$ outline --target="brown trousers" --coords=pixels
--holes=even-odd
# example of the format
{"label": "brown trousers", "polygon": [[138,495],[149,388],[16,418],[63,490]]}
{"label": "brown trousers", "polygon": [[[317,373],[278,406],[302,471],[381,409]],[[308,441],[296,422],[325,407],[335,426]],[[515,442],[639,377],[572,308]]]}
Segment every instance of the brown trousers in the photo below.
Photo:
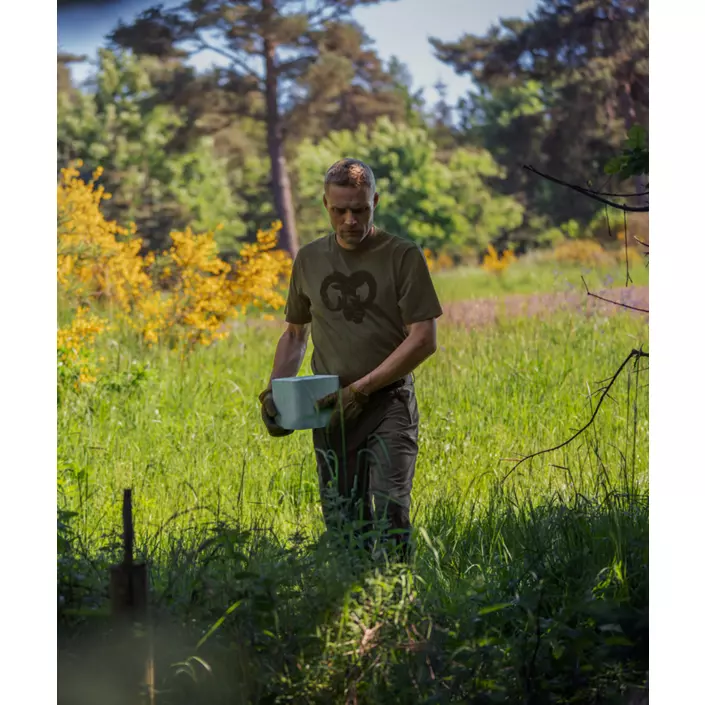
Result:
{"label": "brown trousers", "polygon": [[313,430],[313,439],[318,469],[320,493],[324,519],[328,530],[352,530],[353,535],[362,538],[364,547],[371,548],[376,538],[399,547],[403,557],[408,557],[410,525],[410,500],[418,448],[418,427],[419,417],[413,382],[409,378],[404,380],[404,385],[392,390],[382,390],[372,396],[361,417],[348,427]]}

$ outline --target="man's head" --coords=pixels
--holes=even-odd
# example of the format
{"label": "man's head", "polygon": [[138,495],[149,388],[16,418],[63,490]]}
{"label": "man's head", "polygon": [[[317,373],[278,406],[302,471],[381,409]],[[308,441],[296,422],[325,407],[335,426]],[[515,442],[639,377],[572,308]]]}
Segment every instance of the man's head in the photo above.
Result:
{"label": "man's head", "polygon": [[325,177],[323,203],[327,210],[339,244],[346,249],[356,249],[370,233],[372,228],[374,211],[378,203],[379,197],[376,191],[374,174],[368,165],[356,159],[346,158],[335,163],[328,170]]}

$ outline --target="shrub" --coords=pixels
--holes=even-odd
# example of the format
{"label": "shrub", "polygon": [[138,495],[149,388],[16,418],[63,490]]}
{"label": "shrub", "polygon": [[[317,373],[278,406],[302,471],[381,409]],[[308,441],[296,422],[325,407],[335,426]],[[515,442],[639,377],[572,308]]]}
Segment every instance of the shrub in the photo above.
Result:
{"label": "shrub", "polygon": [[96,182],[102,172],[97,168],[88,184],[79,177],[79,162],[62,170],[58,187],[57,270],[61,301],[76,312],[72,322],[58,332],[59,363],[81,383],[93,380],[88,363],[89,351],[97,335],[104,330],[104,322],[92,309],[100,310],[135,331],[150,345],[163,341],[173,344],[206,345],[227,336],[226,322],[250,309],[279,309],[285,302],[281,292],[290,272],[291,260],[287,253],[275,249],[281,223],[273,223],[271,229],[258,233],[256,242],[243,248],[234,266],[220,259],[214,233],[196,234],[189,229],[171,233],[172,247],[159,254],[142,254],[142,241],[136,237],[133,226],[123,227],[104,218],[100,204],[111,197]]}
{"label": "shrub", "polygon": [[593,266],[608,265],[614,262],[613,256],[609,253],[597,242],[593,240],[581,239],[579,240],[567,240],[559,244],[553,251],[552,257],[556,261],[565,264],[575,264]]}
{"label": "shrub", "polygon": [[488,250],[483,259],[482,268],[486,271],[497,275],[501,275],[509,265],[516,261],[516,257],[512,249],[504,250],[500,256],[495,248],[490,243]]}
{"label": "shrub", "polygon": [[109,328],[106,321],[90,313],[87,307],[79,307],[73,319],[69,325],[59,328],[57,335],[57,360],[59,385],[69,384],[76,388],[83,384],[95,382],[95,364],[93,347],[97,336]]}
{"label": "shrub", "polygon": [[[582,239],[565,241],[560,244],[550,253],[549,258],[562,264],[574,264],[592,267],[610,266],[625,263],[625,251],[623,245],[606,249],[596,240]],[[629,247],[629,262],[634,263],[643,260],[640,253],[630,242]],[[624,243],[624,232],[616,233],[616,244]]]}

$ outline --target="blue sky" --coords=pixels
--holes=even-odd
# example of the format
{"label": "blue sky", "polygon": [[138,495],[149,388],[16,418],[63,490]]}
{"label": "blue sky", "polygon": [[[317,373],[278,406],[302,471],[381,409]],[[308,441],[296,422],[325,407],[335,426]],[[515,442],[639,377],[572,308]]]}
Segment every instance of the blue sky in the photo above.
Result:
{"label": "blue sky", "polygon": [[[536,7],[538,0],[397,0],[357,9],[353,15],[374,41],[378,52],[385,61],[395,55],[409,67],[415,88],[423,87],[428,100],[435,101],[438,97],[432,87],[439,79],[446,83],[451,103],[470,88],[469,78],[456,76],[453,71],[435,58],[428,40],[431,36],[446,40],[455,40],[465,33],[482,34],[501,17],[524,17]],[[114,27],[119,19],[128,21],[145,8],[145,0],[122,0],[116,8],[109,12],[101,8],[77,8],[61,14],[58,29],[60,50],[95,58],[98,47],[104,44],[104,38]],[[74,66],[74,77],[81,81],[90,74],[91,68],[89,64]],[[204,54],[192,62],[197,66],[209,66],[214,59]],[[176,4],[162,0],[165,6]]]}

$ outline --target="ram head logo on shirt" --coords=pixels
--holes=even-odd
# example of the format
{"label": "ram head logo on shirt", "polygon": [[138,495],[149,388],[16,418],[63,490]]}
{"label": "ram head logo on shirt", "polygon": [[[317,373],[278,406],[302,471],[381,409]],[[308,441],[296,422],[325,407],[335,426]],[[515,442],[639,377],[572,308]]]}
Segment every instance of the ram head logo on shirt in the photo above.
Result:
{"label": "ram head logo on shirt", "polygon": [[342,311],[345,320],[358,324],[364,320],[366,311],[372,307],[377,293],[377,283],[369,271],[360,270],[348,276],[336,271],[324,278],[320,290],[320,297],[325,307],[332,312]]}

